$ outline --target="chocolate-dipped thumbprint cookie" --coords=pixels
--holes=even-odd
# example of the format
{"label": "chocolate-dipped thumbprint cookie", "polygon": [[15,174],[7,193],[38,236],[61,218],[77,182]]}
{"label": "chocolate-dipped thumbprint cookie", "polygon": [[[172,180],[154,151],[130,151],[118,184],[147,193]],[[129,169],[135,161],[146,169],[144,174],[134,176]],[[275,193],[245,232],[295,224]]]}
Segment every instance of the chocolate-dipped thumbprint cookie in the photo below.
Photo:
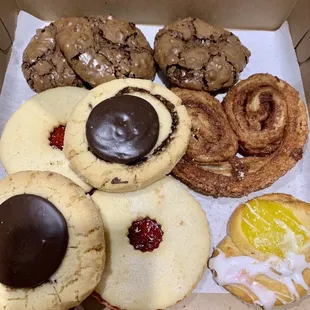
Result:
{"label": "chocolate-dipped thumbprint cookie", "polygon": [[11,174],[20,171],[34,170],[41,171],[50,171],[59,173],[69,178],[83,188],[87,192],[91,190],[91,186],[82,181],[69,167],[69,163],[62,151],[66,125],[69,117],[73,110],[77,102],[81,100],[88,92],[87,90],[75,87],[58,87],[58,88],[47,90],[33,97],[25,102],[13,115],[9,120],[6,125],[0,140],[0,159],[7,173]]}
{"label": "chocolate-dipped thumbprint cookie", "polygon": [[170,172],[185,152],[189,140],[191,123],[188,113],[178,97],[166,88],[146,80],[132,79],[124,79],[109,82],[101,85],[90,91],[88,95],[78,103],[67,124],[64,147],[65,156],[70,160],[70,166],[84,181],[101,190],[113,192],[121,192],[130,191],[145,187],[162,178]]}
{"label": "chocolate-dipped thumbprint cookie", "polygon": [[89,196],[85,195],[83,190],[73,182],[61,175],[50,172],[21,172],[8,176],[0,181],[0,308],[10,310],[23,309],[46,310],[56,309],[65,310],[80,304],[93,290],[99,281],[105,264],[105,245],[103,223],[99,210]]}
{"label": "chocolate-dipped thumbprint cookie", "polygon": [[207,266],[210,248],[210,238],[208,222],[205,214],[199,203],[188,193],[181,183],[171,177],[167,177],[147,187],[136,192],[122,193],[108,193],[96,190],[92,197],[100,209],[107,232],[107,263],[100,282],[96,288],[94,295],[99,301],[111,309],[142,310],[149,310],[164,309],[175,304],[190,294],[199,282]]}

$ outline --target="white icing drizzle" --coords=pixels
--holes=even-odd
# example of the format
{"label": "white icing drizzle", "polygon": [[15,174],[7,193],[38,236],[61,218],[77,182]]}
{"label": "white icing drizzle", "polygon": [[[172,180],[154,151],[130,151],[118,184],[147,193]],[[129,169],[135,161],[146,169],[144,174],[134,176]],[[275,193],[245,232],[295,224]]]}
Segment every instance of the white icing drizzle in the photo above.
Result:
{"label": "white icing drizzle", "polygon": [[[215,271],[216,275],[215,279],[218,284],[222,286],[229,285],[242,285],[249,289],[259,300],[254,303],[263,307],[268,310],[272,308],[277,299],[281,301],[284,304],[288,303],[279,296],[290,298],[291,302],[295,299],[299,299],[299,295],[294,284],[302,286],[306,290],[310,289],[305,282],[302,273],[304,270],[310,268],[310,263],[306,263],[305,255],[292,252],[288,252],[284,260],[274,254],[267,261],[260,261],[252,257],[244,256],[226,257],[224,253],[218,249],[219,255],[210,259],[209,264],[210,269]],[[268,288],[253,279],[259,275],[263,275],[269,278],[277,281],[285,285],[290,293],[290,296],[270,290]]]}

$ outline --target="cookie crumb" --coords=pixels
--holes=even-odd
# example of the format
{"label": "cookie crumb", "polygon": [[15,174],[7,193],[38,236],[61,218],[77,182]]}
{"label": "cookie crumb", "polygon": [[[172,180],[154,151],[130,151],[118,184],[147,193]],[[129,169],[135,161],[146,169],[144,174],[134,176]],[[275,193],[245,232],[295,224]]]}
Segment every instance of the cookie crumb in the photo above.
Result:
{"label": "cookie crumb", "polygon": [[117,177],[116,177],[112,179],[111,184],[128,184],[128,181],[123,181]]}

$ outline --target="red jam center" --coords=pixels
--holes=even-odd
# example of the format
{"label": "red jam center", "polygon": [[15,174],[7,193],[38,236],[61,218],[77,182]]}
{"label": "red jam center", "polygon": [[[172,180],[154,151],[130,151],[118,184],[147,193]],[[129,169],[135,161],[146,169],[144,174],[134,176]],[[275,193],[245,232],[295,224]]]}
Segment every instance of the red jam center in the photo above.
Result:
{"label": "red jam center", "polygon": [[142,252],[150,252],[159,247],[162,240],[163,233],[160,225],[156,221],[147,217],[140,220],[134,221],[128,231],[128,236],[130,243],[136,250],[140,250]]}
{"label": "red jam center", "polygon": [[65,129],[66,127],[61,125],[61,126],[55,128],[53,132],[51,134],[49,139],[50,143],[50,145],[54,148],[56,148],[60,150],[63,150],[64,140],[65,133]]}

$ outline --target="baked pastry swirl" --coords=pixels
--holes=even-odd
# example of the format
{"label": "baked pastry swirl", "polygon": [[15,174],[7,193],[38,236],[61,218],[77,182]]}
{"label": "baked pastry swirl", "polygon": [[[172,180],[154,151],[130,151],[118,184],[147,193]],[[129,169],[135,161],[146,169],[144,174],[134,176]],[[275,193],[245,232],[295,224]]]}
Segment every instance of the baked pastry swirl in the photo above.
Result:
{"label": "baked pastry swirl", "polygon": [[[303,149],[308,133],[308,118],[306,108],[295,89],[285,82],[269,74],[254,74],[246,80],[242,81],[229,91],[223,102],[223,109],[218,101],[206,93],[180,89],[172,89],[182,100],[183,104],[187,107],[192,119],[192,135],[186,155],[179,162],[173,171],[174,175],[193,189],[206,195],[217,197],[240,197],[269,186],[293,167],[302,157]],[[238,157],[237,151],[243,155]]]}
{"label": "baked pastry swirl", "polygon": [[299,299],[307,293],[310,283],[310,209],[310,205],[286,194],[269,194],[258,197],[240,205],[233,214],[228,225],[228,236],[223,239],[214,251],[212,257],[209,261],[209,267],[212,271],[216,282],[234,295],[251,304],[256,304],[267,310],[273,307],[287,304]]}
{"label": "baked pastry swirl", "polygon": [[164,87],[146,80],[132,79],[124,79],[111,81],[101,85],[90,91],[88,95],[79,102],[73,112],[67,125],[64,146],[65,155],[69,159],[71,168],[87,183],[98,189],[113,192],[119,192],[130,191],[145,187],[162,178],[170,172],[185,152],[189,141],[191,121],[185,107],[181,104],[181,100],[172,92]]}

